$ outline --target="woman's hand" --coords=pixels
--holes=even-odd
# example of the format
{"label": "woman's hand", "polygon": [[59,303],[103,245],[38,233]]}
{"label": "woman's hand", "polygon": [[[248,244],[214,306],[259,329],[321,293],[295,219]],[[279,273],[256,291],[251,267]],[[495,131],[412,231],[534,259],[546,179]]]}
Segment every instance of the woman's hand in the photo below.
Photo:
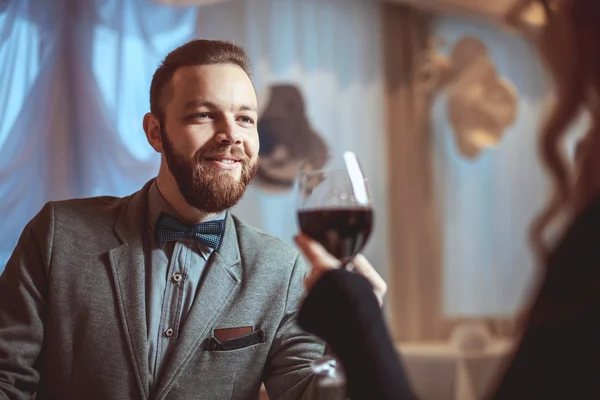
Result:
{"label": "woman's hand", "polygon": [[[301,234],[296,237],[296,243],[312,267],[311,271],[305,280],[305,287],[310,291],[313,286],[325,272],[338,268],[342,265],[339,260],[325,250],[321,244],[305,235]],[[373,288],[374,293],[381,307],[383,298],[387,291],[387,285],[371,264],[363,255],[359,254],[354,259],[351,264],[354,268],[354,271],[367,279]]]}

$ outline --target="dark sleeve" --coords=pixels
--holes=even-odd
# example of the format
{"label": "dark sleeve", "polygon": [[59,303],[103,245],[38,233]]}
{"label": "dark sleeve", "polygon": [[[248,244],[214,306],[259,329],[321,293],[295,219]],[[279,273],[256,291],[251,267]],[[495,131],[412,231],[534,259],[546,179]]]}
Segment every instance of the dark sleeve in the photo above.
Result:
{"label": "dark sleeve", "polygon": [[551,257],[513,360],[501,381],[493,399],[600,399],[600,201],[576,219]]}
{"label": "dark sleeve", "polygon": [[0,399],[19,399],[28,400],[36,390],[40,379],[39,364],[44,335],[44,325],[45,303],[47,296],[46,274],[50,258],[52,242],[52,205],[48,204],[25,228],[14,251],[9,259],[4,271],[0,277]]}
{"label": "dark sleeve", "polygon": [[371,286],[364,277],[341,269],[325,273],[316,283],[304,302],[299,314],[298,321],[302,328],[317,335],[325,340],[344,365],[347,378],[347,386],[349,397],[354,400],[364,399],[399,400],[413,398],[405,372],[390,338],[381,312]]}

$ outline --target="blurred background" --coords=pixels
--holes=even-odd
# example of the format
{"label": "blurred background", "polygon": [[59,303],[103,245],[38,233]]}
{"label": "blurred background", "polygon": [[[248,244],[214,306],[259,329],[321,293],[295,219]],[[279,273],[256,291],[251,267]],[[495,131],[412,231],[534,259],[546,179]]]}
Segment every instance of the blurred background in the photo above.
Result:
{"label": "blurred background", "polygon": [[[385,307],[393,337],[406,349],[406,362],[422,398],[475,398],[509,350],[488,343],[510,343],[520,313],[527,304],[538,271],[526,239],[529,224],[547,196],[547,183],[538,161],[535,137],[553,93],[534,45],[545,15],[537,2],[513,0],[199,0],[0,0],[0,208],[3,228],[0,232],[0,272],[8,259],[24,226],[47,201],[100,195],[127,196],[157,174],[160,157],[148,146],[142,127],[142,116],[148,111],[151,75],[169,51],[193,38],[228,39],[244,47],[250,55],[262,118],[260,126],[262,169],[234,212],[248,223],[290,242],[297,229],[293,181],[299,164],[309,153],[327,150],[353,150],[361,160],[374,196],[375,229],[365,253],[390,285]],[[452,339],[479,349],[479,353],[457,351]],[[573,129],[582,133],[587,121],[583,118]]]}

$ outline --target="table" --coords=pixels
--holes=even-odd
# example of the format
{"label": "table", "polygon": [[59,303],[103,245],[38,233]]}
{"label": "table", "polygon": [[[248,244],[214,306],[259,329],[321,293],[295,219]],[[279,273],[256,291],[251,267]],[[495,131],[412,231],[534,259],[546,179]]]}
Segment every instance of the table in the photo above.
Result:
{"label": "table", "polygon": [[498,375],[502,373],[511,358],[513,346],[513,340],[493,340],[484,350],[464,352],[447,342],[411,342],[399,343],[396,347],[401,353],[402,359],[413,388],[419,398],[423,400],[479,400],[484,398],[495,383]]}

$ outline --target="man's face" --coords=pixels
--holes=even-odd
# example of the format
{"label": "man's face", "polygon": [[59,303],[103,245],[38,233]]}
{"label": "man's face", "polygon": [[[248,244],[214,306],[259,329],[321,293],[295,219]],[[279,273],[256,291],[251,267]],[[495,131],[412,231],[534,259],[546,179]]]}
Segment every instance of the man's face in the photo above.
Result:
{"label": "man's face", "polygon": [[257,127],[257,99],[253,85],[247,74],[238,66],[227,64],[182,67],[165,87],[163,101],[164,119],[162,126],[163,157],[181,192],[187,203],[196,208],[211,213],[218,213],[234,206],[242,197],[258,166],[259,145]]}

